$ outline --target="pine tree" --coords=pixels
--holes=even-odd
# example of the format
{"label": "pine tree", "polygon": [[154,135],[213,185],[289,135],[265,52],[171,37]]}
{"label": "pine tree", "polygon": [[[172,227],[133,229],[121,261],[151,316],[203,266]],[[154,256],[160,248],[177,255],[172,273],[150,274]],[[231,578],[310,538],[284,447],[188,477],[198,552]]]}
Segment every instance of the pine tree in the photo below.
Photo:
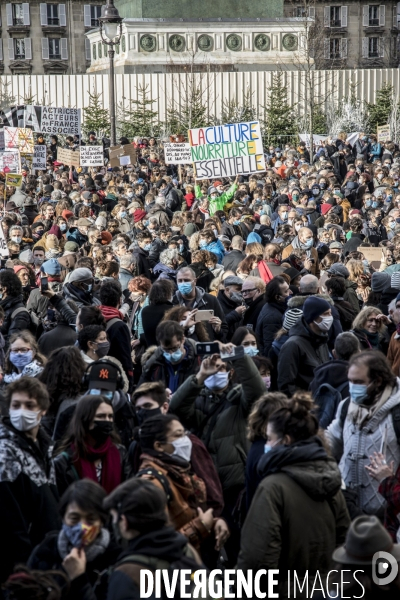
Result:
{"label": "pine tree", "polygon": [[187,131],[191,129],[210,126],[210,119],[209,119],[207,106],[204,97],[204,92],[200,86],[192,82],[185,91],[183,90],[180,98],[181,104],[181,108],[179,109],[172,105],[167,111],[167,122],[168,128],[172,134],[182,134],[187,135]]}
{"label": "pine tree", "polygon": [[110,122],[109,111],[103,108],[100,99],[102,94],[93,91],[93,93],[89,92],[89,106],[83,109],[84,118],[84,122],[82,127],[82,131],[85,136],[88,136],[90,131],[95,131],[98,138],[110,136]]}
{"label": "pine tree", "polygon": [[393,93],[393,86],[390,84],[385,84],[376,94],[376,99],[375,103],[366,103],[368,112],[368,124],[370,132],[376,132],[377,126],[379,126],[387,124],[391,113]]}
{"label": "pine tree", "polygon": [[157,100],[148,97],[148,85],[144,86],[138,86],[138,100],[129,100],[128,107],[125,103],[126,97],[118,106],[118,123],[117,127],[121,137],[133,138],[134,136],[149,137],[156,134],[158,113],[155,111],[151,110],[151,106]]}
{"label": "pine tree", "polygon": [[313,113],[313,134],[319,135],[323,135],[327,133],[327,127],[326,116],[323,111],[322,106],[315,106]]}
{"label": "pine tree", "polygon": [[11,85],[11,81],[5,81],[0,79],[0,110],[3,110],[15,105],[16,103],[16,99],[14,95],[10,92],[9,88]]}
{"label": "pine tree", "polygon": [[222,104],[222,110],[220,123],[223,124],[254,121],[257,120],[257,111],[252,105],[252,95],[249,88],[243,96],[242,103],[235,99],[227,100],[229,101],[224,100]]}
{"label": "pine tree", "polygon": [[22,97],[22,104],[25,105],[37,105],[36,99],[36,95],[31,93],[33,92],[31,90],[30,88],[29,92]]}
{"label": "pine tree", "polygon": [[262,107],[264,110],[264,117],[262,121],[264,143],[267,145],[275,145],[290,141],[290,137],[297,135],[297,130],[296,119],[292,108],[288,102],[287,88],[283,82],[283,74],[280,72],[272,77],[272,84],[268,91],[266,105]]}

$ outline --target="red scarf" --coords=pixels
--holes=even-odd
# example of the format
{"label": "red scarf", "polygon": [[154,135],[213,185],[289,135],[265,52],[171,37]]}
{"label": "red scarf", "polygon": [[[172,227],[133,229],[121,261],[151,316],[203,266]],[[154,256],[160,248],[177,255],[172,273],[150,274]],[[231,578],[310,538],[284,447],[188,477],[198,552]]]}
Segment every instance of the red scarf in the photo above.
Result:
{"label": "red scarf", "polygon": [[123,320],[123,316],[121,312],[116,308],[103,305],[98,306],[107,322],[108,321],[114,318],[118,318],[122,320]]}
{"label": "red scarf", "polygon": [[269,268],[265,262],[266,261],[260,261],[257,266],[259,271],[260,276],[264,283],[267,283],[273,279],[273,275]]}
{"label": "red scarf", "polygon": [[[94,462],[99,459],[102,459],[101,485],[109,495],[121,482],[121,460],[119,451],[109,436],[104,444],[97,448],[87,445],[85,457],[77,458],[73,464],[81,478],[88,478],[98,483],[96,472],[96,468]],[[71,449],[75,452],[74,445]]]}

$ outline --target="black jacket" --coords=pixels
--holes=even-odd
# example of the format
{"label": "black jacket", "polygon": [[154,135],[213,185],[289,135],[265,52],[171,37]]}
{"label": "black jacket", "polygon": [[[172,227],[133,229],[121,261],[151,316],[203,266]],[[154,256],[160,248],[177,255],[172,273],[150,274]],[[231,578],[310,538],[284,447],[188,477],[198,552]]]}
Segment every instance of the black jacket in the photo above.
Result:
{"label": "black jacket", "polygon": [[268,358],[268,355],[276,334],[282,326],[283,316],[286,309],[286,303],[265,303],[259,314],[256,327],[256,333],[259,339],[260,345],[260,354]]}
{"label": "black jacket", "polygon": [[108,329],[106,325],[107,334],[110,344],[110,349],[108,353],[109,355],[114,357],[119,360],[128,378],[131,387],[133,383],[133,364],[131,354],[131,339],[128,325],[120,319],[115,322]]}
{"label": "black jacket", "polygon": [[239,263],[247,257],[240,251],[235,249],[225,255],[222,261],[222,265],[223,265],[226,271],[231,270],[236,273]]}
{"label": "black jacket", "polygon": [[61,526],[57,503],[58,497],[55,485],[55,472],[51,462],[52,442],[45,432],[40,427],[36,443],[12,426],[8,418],[4,418],[0,426],[0,509],[3,519],[1,537],[5,551],[0,562],[0,580],[4,581],[11,572],[14,565],[27,561],[33,549],[47,533]]}
{"label": "black jacket", "polygon": [[[335,359],[319,366],[315,369],[314,376],[309,388],[313,395],[314,396],[320,386],[326,383],[335,388],[349,381],[347,375],[349,363],[347,361]],[[341,392],[342,398],[348,397],[349,393],[349,386],[347,385]]]}
{"label": "black jacket", "polygon": [[168,245],[159,238],[156,238],[152,243],[151,248],[148,255],[148,262],[153,269],[159,262],[159,259],[161,252],[167,249]]}
{"label": "black jacket", "polygon": [[149,258],[149,253],[144,250],[139,246],[133,247],[132,253],[136,263],[136,271],[137,275],[142,275],[146,277],[151,280],[152,276],[151,269],[151,264]]}
{"label": "black jacket", "polygon": [[312,332],[307,325],[302,317],[289,331],[289,338],[282,347],[279,354],[278,365],[278,389],[283,392],[291,396],[297,389],[308,390],[310,384],[314,377],[314,372],[316,367],[329,361],[328,340],[328,334],[317,335]]}
{"label": "black jacket", "polygon": [[40,351],[47,357],[49,357],[52,351],[64,346],[74,346],[77,338],[77,335],[75,329],[68,325],[60,322],[55,328],[42,334],[38,342]]}
{"label": "black jacket", "polygon": [[243,321],[243,326],[251,326],[255,331],[256,327],[257,321],[261,311],[265,304],[264,294],[259,295],[249,306],[244,314]]}
{"label": "black jacket", "polygon": [[27,219],[30,226],[34,221],[34,220],[38,215],[39,214],[36,210],[34,206],[28,206],[24,207],[24,215]]}
{"label": "black jacket", "polygon": [[242,238],[242,232],[240,226],[238,225],[229,224],[226,220],[222,225],[221,228],[221,235],[223,235],[227,237],[231,240],[236,235],[240,235]]}
{"label": "black jacket", "polygon": [[351,237],[345,244],[342,251],[344,256],[346,257],[350,252],[356,251],[363,241],[364,237],[362,234],[354,233],[353,232]]}
{"label": "black jacket", "polygon": [[[180,363],[173,366],[166,359],[160,346],[147,361],[143,367],[142,374],[138,386],[145,382],[163,381],[173,392],[191,375],[197,373],[200,365],[200,358],[196,355],[195,344],[193,340],[186,338],[184,344],[186,351],[186,356]],[[174,378],[175,385],[173,385],[171,378]]]}
{"label": "black jacket", "polygon": [[166,312],[174,306],[171,302],[161,304],[149,305],[143,308],[141,313],[142,325],[144,332],[144,338],[147,346],[157,345],[156,335],[155,335],[157,327],[162,320]]}
{"label": "black jacket", "polygon": [[226,296],[223,290],[219,290],[217,298],[220,305],[225,315],[226,320],[228,327],[228,331],[227,340],[230,341],[236,329],[241,325],[242,321],[242,315],[235,310],[239,305]]}
{"label": "black jacket", "polygon": [[261,238],[261,242],[263,246],[264,246],[268,244],[272,241],[275,236],[274,232],[272,228],[266,225],[256,224],[254,227],[253,232],[258,234]]}
{"label": "black jacket", "polygon": [[[23,296],[21,295],[6,298],[0,302],[0,305],[3,309],[5,313],[4,321],[1,330],[6,342],[6,347],[8,345],[9,338],[15,333],[25,330],[30,329],[31,323],[31,318],[23,302]],[[20,308],[26,309],[18,312],[12,319],[12,317],[15,311]]]}
{"label": "black jacket", "polygon": [[[210,294],[204,292],[202,288],[196,286],[196,293],[195,302],[191,305],[191,309],[196,308],[200,310],[212,309],[214,312],[214,316],[218,317],[222,320],[221,328],[219,333],[215,333],[211,325],[207,323],[206,326],[211,341],[217,339],[225,342],[228,331],[228,325],[227,325],[224,313],[218,301],[218,299]],[[178,290],[173,297],[173,304],[184,306],[187,304]]]}

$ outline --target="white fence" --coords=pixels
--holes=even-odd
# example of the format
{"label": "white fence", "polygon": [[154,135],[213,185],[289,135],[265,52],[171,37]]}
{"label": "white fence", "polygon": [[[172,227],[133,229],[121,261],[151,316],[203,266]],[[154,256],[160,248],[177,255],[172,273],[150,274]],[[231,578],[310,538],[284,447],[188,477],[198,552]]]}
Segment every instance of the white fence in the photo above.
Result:
{"label": "white fence", "polygon": [[[8,92],[15,96],[17,103],[23,103],[23,97],[35,96],[34,103],[56,106],[84,108],[89,105],[88,91],[102,92],[101,98],[104,107],[108,109],[108,75],[85,74],[83,75],[39,75],[25,76],[21,75],[0,77],[1,83],[10,82]],[[208,106],[209,114],[219,118],[223,101],[235,99],[240,103],[245,93],[249,90],[252,95],[253,106],[257,109],[265,104],[267,94],[273,75],[272,71],[258,71],[254,72],[236,72],[197,74],[193,76],[204,91],[204,101]],[[400,69],[366,69],[365,70],[313,71],[314,82],[313,86],[317,97],[338,99],[349,95],[351,83],[355,85],[357,98],[371,102],[375,100],[376,92],[386,83],[392,83],[398,96],[400,89]],[[177,74],[116,74],[116,98],[119,103],[123,98],[136,100],[138,86],[148,86],[149,97],[155,100],[152,109],[158,111],[160,121],[165,121],[167,108],[175,101],[179,106],[179,89],[188,88],[189,73]],[[287,71],[283,73],[290,103],[297,106],[297,110],[301,114],[307,110],[306,90],[311,89],[306,80],[311,74],[303,71]]]}

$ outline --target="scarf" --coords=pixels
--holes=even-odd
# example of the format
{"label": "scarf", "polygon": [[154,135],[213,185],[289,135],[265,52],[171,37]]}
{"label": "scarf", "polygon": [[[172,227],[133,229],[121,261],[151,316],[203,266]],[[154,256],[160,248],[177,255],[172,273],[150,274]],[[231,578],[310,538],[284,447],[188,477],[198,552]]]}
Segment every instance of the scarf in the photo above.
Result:
{"label": "scarf", "polygon": [[311,257],[312,253],[312,247],[308,249],[304,247],[304,246],[300,241],[297,235],[292,241],[291,244],[293,249],[299,249],[306,252],[306,256],[309,258]]}
{"label": "scarf", "polygon": [[22,369],[21,373],[13,372],[4,376],[4,382],[8,384],[13,382],[19,379],[24,376],[35,377],[39,375],[43,370],[44,367],[38,362],[34,359],[32,362],[27,365]]}
{"label": "scarf", "polygon": [[390,386],[386,386],[382,393],[380,398],[371,406],[363,405],[364,404],[359,405],[353,402],[350,402],[348,413],[351,419],[351,421],[361,429],[366,421],[370,420],[376,413],[387,401],[391,396],[395,389]]}
{"label": "scarf", "polygon": [[366,336],[368,340],[368,341],[373,348],[377,348],[379,344],[380,336],[379,332],[371,333],[364,329],[362,329],[362,331]]}
{"label": "scarf", "polygon": [[123,314],[116,308],[108,306],[102,305],[98,306],[107,322],[108,321],[114,318],[117,318],[123,320]]}
{"label": "scarf", "polygon": [[264,283],[267,283],[273,279],[273,275],[269,268],[265,262],[266,261],[260,261],[257,266],[259,271],[260,276]]}
{"label": "scarf", "polygon": [[[98,483],[94,461],[101,458],[102,462],[101,479],[100,484],[108,494],[116,488],[121,482],[121,462],[120,453],[117,447],[112,441],[109,436],[105,443],[97,448],[86,445],[86,456],[76,458],[73,463],[79,474],[81,479],[88,478]],[[75,448],[73,445],[72,449],[75,454]]]}
{"label": "scarf", "polygon": [[[100,555],[104,553],[108,546],[110,541],[110,534],[108,530],[102,527],[98,536],[92,543],[87,546],[83,546],[87,561],[90,562],[97,558]],[[63,560],[71,551],[73,547],[71,543],[66,536],[66,535],[62,528],[58,535],[57,546],[58,552]]]}

